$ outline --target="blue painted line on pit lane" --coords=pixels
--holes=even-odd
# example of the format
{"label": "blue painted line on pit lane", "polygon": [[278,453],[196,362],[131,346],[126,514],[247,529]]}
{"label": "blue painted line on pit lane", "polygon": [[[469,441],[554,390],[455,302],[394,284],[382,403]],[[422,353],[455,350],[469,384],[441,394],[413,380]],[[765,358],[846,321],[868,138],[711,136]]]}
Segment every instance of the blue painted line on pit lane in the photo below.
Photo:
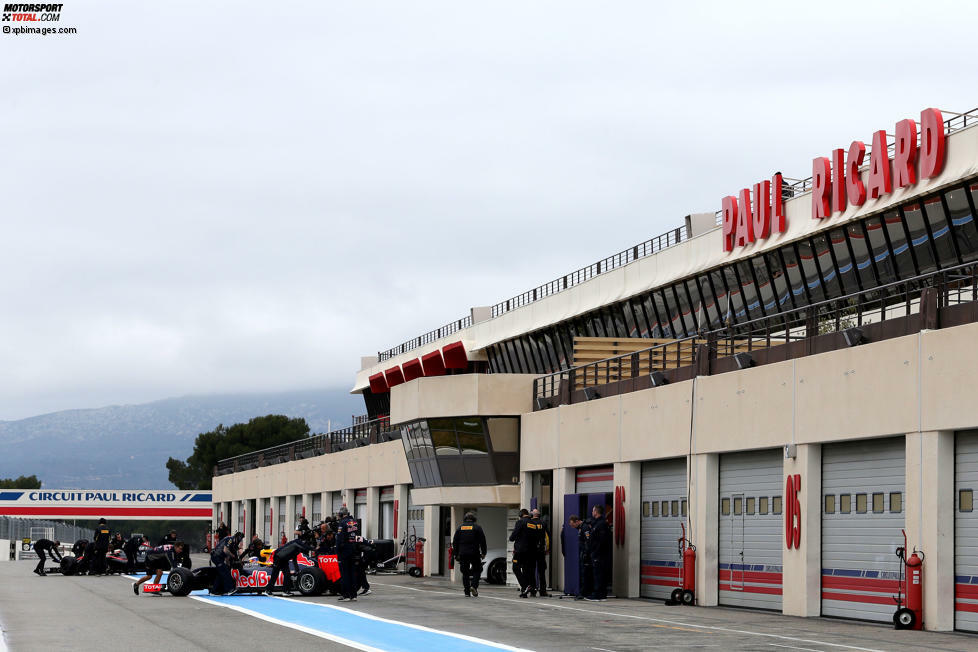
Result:
{"label": "blue painted line on pit lane", "polygon": [[257,600],[246,596],[199,596],[197,600],[216,605],[229,607],[237,611],[286,625],[293,625],[311,633],[317,632],[334,637],[339,636],[363,649],[382,650],[389,652],[408,652],[420,650],[442,650],[449,649],[460,652],[483,652],[489,650],[515,650],[519,649],[508,645],[428,628],[419,625],[384,619],[357,611],[325,604],[269,597]]}

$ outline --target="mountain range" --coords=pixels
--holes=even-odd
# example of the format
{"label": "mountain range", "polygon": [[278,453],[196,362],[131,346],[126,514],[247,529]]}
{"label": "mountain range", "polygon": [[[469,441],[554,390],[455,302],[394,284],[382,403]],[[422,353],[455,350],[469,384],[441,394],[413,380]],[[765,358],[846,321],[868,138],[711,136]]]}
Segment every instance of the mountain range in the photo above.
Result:
{"label": "mountain range", "polygon": [[275,393],[211,395],[195,395],[172,398],[141,404],[67,410],[11,421],[0,421],[0,443],[4,452],[0,459],[0,478],[35,474],[42,480],[44,488],[89,488],[93,489],[172,488],[165,465],[168,456],[184,459],[191,455],[196,435],[215,429],[220,424],[229,425],[246,422],[253,417],[274,414],[305,418],[312,432],[322,432],[351,424],[351,415],[364,413],[362,397],[349,395],[345,389],[322,389]]}

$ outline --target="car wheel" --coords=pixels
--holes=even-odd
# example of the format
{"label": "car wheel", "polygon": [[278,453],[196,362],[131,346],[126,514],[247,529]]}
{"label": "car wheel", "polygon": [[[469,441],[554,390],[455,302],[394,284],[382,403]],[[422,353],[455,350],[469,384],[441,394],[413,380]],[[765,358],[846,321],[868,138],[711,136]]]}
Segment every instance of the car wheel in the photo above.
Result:
{"label": "car wheel", "polygon": [[682,596],[683,590],[680,588],[675,588],[670,595],[670,599],[672,603],[677,604],[682,604]]}
{"label": "car wheel", "polygon": [[903,607],[898,609],[894,615],[893,620],[896,629],[912,629],[916,623],[916,613],[909,608]]}
{"label": "car wheel", "polygon": [[169,571],[166,587],[170,594],[176,596],[186,596],[191,592],[193,575],[191,571],[181,567],[175,567]]}
{"label": "car wheel", "polygon": [[496,559],[489,563],[486,576],[488,583],[499,585],[505,584],[506,580],[506,564],[505,559]]}
{"label": "car wheel", "polygon": [[423,572],[420,567],[414,566],[409,569],[408,574],[412,577],[418,578],[422,576]]}
{"label": "car wheel", "polygon": [[315,596],[321,594],[325,586],[326,580],[325,575],[319,568],[306,568],[299,572],[296,579],[297,586],[300,593],[305,596]]}
{"label": "car wheel", "polygon": [[692,606],[695,601],[695,596],[693,590],[684,590],[682,593],[682,605]]}

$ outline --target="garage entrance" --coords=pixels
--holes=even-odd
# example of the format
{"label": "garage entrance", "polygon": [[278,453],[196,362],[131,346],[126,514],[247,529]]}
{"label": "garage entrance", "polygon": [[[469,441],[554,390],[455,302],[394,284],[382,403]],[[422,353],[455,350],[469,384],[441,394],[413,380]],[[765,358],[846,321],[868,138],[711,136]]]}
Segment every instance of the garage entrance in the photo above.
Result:
{"label": "garage entrance", "polygon": [[978,515],[974,510],[974,494],[978,487],[978,431],[965,431],[956,433],[955,455],[955,629],[974,632],[978,631]]}
{"label": "garage entrance", "polygon": [[649,598],[668,599],[672,591],[678,586],[681,563],[678,541],[682,536],[682,526],[686,521],[688,511],[687,500],[687,466],[685,457],[672,460],[643,463],[641,483],[641,575],[640,596]]}

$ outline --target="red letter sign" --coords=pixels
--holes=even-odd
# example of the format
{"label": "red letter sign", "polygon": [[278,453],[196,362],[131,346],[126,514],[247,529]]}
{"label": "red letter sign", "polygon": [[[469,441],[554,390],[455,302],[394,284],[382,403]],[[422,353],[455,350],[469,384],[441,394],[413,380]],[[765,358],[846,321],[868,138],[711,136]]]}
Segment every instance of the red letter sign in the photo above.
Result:
{"label": "red letter sign", "polygon": [[895,135],[894,170],[896,177],[896,185],[899,189],[916,183],[914,166],[917,153],[917,127],[916,122],[910,119],[900,121],[896,124]]}
{"label": "red letter sign", "polygon": [[770,202],[771,192],[771,185],[769,181],[754,184],[753,190],[754,194],[754,199],[752,211],[752,222],[753,234],[755,239],[763,239],[768,237],[770,233],[771,221],[771,206]]}
{"label": "red letter sign", "polygon": [[722,211],[723,241],[724,251],[732,251],[733,249],[738,216],[737,202],[736,197],[732,196],[723,197],[722,204]]}
{"label": "red letter sign", "polygon": [[787,477],[785,489],[785,532],[786,544],[788,549],[798,549],[800,546],[801,528],[801,508],[798,493],[801,488],[801,478],[800,473]]}
{"label": "red letter sign", "polygon": [[736,237],[735,242],[738,247],[754,242],[754,238],[751,204],[750,191],[746,188],[741,190],[740,194],[739,209],[739,216],[737,222]]}
{"label": "red letter sign", "polygon": [[864,143],[860,141],[853,141],[850,146],[847,159],[846,186],[849,203],[855,206],[860,206],[865,203],[866,195],[865,187],[860,177],[859,168],[863,163],[866,149]]}
{"label": "red letter sign", "polygon": [[840,148],[833,151],[832,164],[832,184],[831,188],[832,206],[832,212],[838,212],[845,211],[846,205],[845,164],[845,150]]}
{"label": "red letter sign", "polygon": [[824,157],[818,157],[813,160],[813,189],[812,193],[813,211],[813,218],[818,219],[825,218],[831,216],[830,199],[830,162],[828,158]]}
{"label": "red letter sign", "polygon": [[925,179],[937,176],[942,170],[945,157],[945,135],[943,119],[940,110],[930,108],[921,112],[921,149],[920,176]]}
{"label": "red letter sign", "polygon": [[772,179],[772,191],[773,219],[771,228],[774,233],[782,233],[786,231],[786,220],[784,207],[783,184],[783,175],[779,172],[774,175]]}
{"label": "red letter sign", "polygon": [[874,133],[867,187],[870,198],[876,199],[892,191],[892,186],[889,155],[888,150],[887,136],[885,130],[880,130]]}

